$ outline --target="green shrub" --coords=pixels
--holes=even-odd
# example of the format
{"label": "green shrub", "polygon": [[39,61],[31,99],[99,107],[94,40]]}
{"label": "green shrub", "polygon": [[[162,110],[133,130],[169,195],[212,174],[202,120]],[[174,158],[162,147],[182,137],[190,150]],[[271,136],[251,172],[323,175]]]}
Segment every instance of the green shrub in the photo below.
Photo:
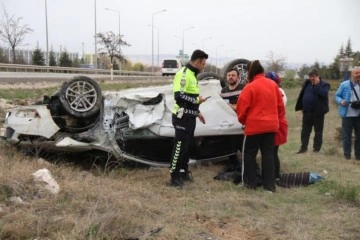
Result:
{"label": "green shrub", "polygon": [[344,200],[350,202],[356,202],[358,196],[360,192],[359,186],[356,186],[348,182],[345,184],[340,184],[337,182],[333,180],[326,180],[319,182],[316,186],[318,187],[319,193],[324,194],[329,194],[339,199]]}

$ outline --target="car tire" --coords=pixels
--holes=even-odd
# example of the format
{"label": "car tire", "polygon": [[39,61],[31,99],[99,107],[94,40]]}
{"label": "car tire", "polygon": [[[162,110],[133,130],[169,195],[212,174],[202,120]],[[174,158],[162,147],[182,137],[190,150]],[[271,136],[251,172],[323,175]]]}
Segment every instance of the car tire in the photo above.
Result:
{"label": "car tire", "polygon": [[220,81],[221,87],[224,87],[225,85],[225,83],[221,77],[221,76],[216,73],[210,72],[202,72],[204,73],[200,73],[197,77],[198,81],[208,80],[213,79],[218,79]]}
{"label": "car tire", "polygon": [[245,59],[236,59],[228,63],[223,67],[221,75],[223,79],[226,79],[226,76],[229,70],[236,68],[239,72],[240,80],[240,84],[245,84],[248,82],[247,77],[247,65],[249,62],[249,60]]}
{"label": "car tire", "polygon": [[64,82],[60,90],[59,98],[63,108],[70,115],[79,118],[86,118],[91,117],[99,113],[102,100],[102,96],[101,89],[97,82],[92,79],[85,76],[79,76],[69,80],[71,81]]}

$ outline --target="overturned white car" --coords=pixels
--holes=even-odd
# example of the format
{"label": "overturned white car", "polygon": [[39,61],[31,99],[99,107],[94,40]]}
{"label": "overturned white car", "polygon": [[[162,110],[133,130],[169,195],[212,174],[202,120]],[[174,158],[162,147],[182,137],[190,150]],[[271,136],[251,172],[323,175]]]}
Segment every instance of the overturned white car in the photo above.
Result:
{"label": "overturned white car", "polygon": [[[60,90],[51,97],[45,97],[41,103],[35,105],[15,107],[6,113],[4,128],[6,128],[4,139],[25,149],[37,148],[46,151],[81,152],[98,150],[110,153],[119,160],[126,159],[157,166],[169,166],[173,143],[174,131],[171,118],[174,99],[173,98],[172,85],[142,88],[135,88],[113,92],[102,92],[96,81],[84,76],[79,76],[63,84]],[[237,152],[239,146],[233,141],[241,143],[242,132],[242,125],[238,122],[236,114],[220,96],[221,87],[219,79],[210,79],[207,73],[206,80],[199,81],[201,96],[212,96],[199,107],[206,119],[206,125],[198,122],[195,132],[195,139],[192,147],[190,163],[220,159]]]}

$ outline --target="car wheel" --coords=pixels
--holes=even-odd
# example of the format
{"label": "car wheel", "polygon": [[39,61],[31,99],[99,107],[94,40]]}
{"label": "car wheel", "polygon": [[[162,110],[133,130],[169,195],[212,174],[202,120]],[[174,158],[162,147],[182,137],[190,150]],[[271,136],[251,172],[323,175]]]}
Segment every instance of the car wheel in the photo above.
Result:
{"label": "car wheel", "polygon": [[249,61],[250,60],[244,59],[236,59],[226,64],[223,68],[221,76],[225,79],[228,72],[229,71],[234,68],[238,70],[239,72],[240,80],[240,84],[245,84],[248,82],[247,75],[247,65]]}
{"label": "car wheel", "polygon": [[211,72],[202,72],[204,73],[200,73],[197,77],[198,80],[200,81],[204,80],[217,79],[220,81],[221,87],[224,87],[225,85],[225,83],[221,77],[221,76],[215,73]]}
{"label": "car wheel", "polygon": [[60,101],[65,111],[72,116],[79,118],[85,118],[93,116],[99,113],[100,108],[101,104],[102,98],[101,90],[97,82],[87,77],[83,76],[78,76],[63,84],[60,90]]}

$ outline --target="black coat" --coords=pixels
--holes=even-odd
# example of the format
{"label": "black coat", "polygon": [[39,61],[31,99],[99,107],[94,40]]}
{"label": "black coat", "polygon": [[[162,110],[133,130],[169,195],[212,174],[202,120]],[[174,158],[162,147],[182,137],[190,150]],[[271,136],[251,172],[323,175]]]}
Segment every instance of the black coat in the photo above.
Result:
{"label": "black coat", "polygon": [[[317,85],[313,86],[313,90],[315,94],[315,103],[314,101],[315,109],[315,114],[318,115],[323,115],[329,112],[329,99],[328,97],[330,88],[330,84],[320,79],[320,83]],[[310,80],[306,80],[303,85],[297,100],[295,108],[295,111],[303,110],[302,100],[306,86],[309,84],[311,84]]]}

